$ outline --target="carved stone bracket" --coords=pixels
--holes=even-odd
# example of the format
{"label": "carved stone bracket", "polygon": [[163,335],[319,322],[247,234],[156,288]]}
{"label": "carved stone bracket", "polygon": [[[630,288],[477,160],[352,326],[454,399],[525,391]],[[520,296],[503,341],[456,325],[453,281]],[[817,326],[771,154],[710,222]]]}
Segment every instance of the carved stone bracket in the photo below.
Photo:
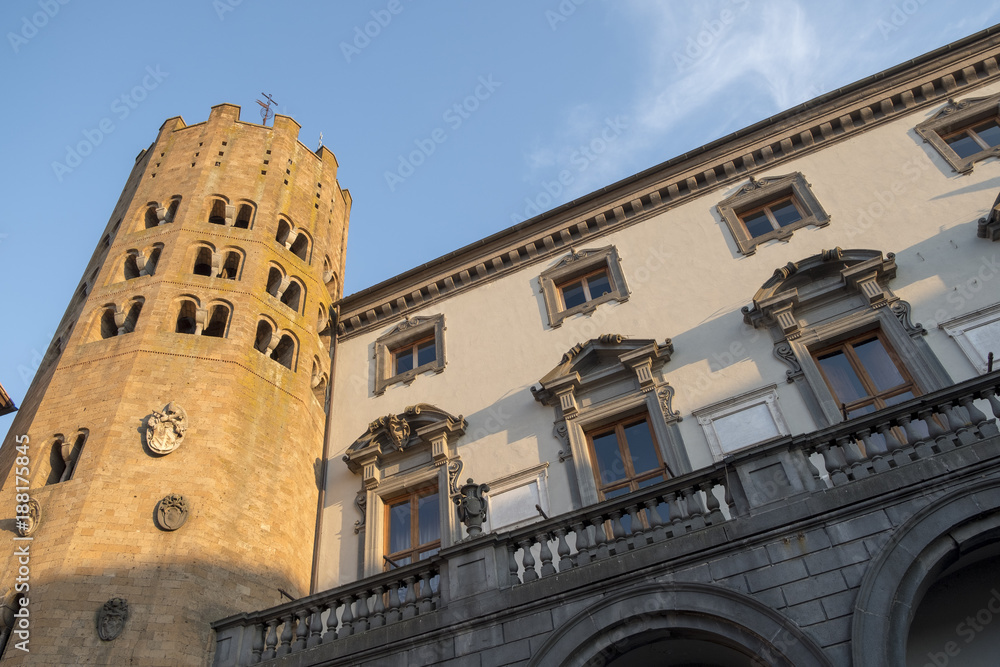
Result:
{"label": "carved stone bracket", "polygon": [[157,523],[162,530],[169,531],[174,531],[183,526],[189,515],[189,504],[185,498],[178,494],[169,494],[159,501],[156,510]]}
{"label": "carved stone bracket", "polygon": [[122,632],[129,615],[129,611],[127,601],[122,598],[113,598],[105,603],[99,611],[97,621],[97,631],[101,640],[108,641],[116,639]]}
{"label": "carved stone bracket", "polygon": [[782,340],[774,344],[773,355],[790,367],[786,372],[786,383],[793,383],[795,379],[802,376],[803,372],[791,346],[787,340]]}
{"label": "carved stone bracket", "polygon": [[683,421],[679,411],[673,410],[672,402],[675,392],[674,388],[666,382],[657,389],[657,394],[663,415],[666,422]]}
{"label": "carved stone bracket", "polygon": [[998,195],[989,213],[986,217],[980,218],[978,222],[977,237],[994,241],[1000,240],[1000,195]]}
{"label": "carved stone bracket", "polygon": [[460,458],[452,459],[448,464],[449,496],[454,498],[460,494],[459,479],[464,465]]}
{"label": "carved stone bracket", "polygon": [[908,302],[901,300],[897,300],[890,305],[891,312],[895,315],[902,325],[905,331],[912,337],[927,335],[927,330],[919,323],[913,323],[911,317],[911,307]]}
{"label": "carved stone bracket", "polygon": [[359,534],[363,529],[365,531],[366,521],[367,492],[363,487],[356,495],[354,502],[355,507],[360,514],[361,518],[355,521],[354,526],[354,533]]}

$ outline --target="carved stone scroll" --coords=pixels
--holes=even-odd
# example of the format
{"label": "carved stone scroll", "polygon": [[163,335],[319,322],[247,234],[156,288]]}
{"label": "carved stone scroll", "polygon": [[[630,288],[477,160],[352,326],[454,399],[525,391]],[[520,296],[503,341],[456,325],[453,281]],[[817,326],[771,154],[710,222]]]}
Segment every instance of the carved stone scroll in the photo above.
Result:
{"label": "carved stone scroll", "polygon": [[782,340],[775,344],[773,351],[773,355],[790,367],[786,374],[786,383],[793,383],[796,378],[802,376],[802,369],[798,361],[790,344],[787,340]]}

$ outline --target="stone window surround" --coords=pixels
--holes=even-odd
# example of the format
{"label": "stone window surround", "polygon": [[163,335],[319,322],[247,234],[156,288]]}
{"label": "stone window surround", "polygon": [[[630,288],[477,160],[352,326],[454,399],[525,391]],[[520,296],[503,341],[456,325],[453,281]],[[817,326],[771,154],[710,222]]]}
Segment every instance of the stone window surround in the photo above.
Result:
{"label": "stone window surround", "polygon": [[[812,192],[810,186],[800,171],[786,175],[757,178],[753,177],[735,193],[718,204],[717,209],[722,219],[728,227],[741,253],[745,255],[754,255],[757,246],[771,240],[787,240],[795,230],[810,225],[821,227],[828,225],[830,218]],[[747,212],[789,197],[792,198],[802,217],[799,221],[752,238],[740,216]]]}
{"label": "stone window surround", "polygon": [[[991,323],[1000,322],[1000,302],[940,323],[938,326],[954,339],[979,374],[986,374],[988,365],[988,356],[982,355],[966,335],[968,331]],[[994,352],[994,369],[1000,368],[1000,345]]]}
{"label": "stone window surround", "polygon": [[[406,319],[374,342],[375,376],[374,396],[382,395],[389,386],[400,383],[409,384],[419,375],[429,371],[439,373],[444,370],[446,363],[444,338],[445,326],[444,313],[431,316],[419,316]],[[433,333],[435,342],[435,360],[399,374],[393,374],[393,365],[392,351],[407,344],[428,336]]]}
{"label": "stone window surround", "polygon": [[[744,308],[744,321],[752,326],[770,328],[775,341],[773,354],[790,367],[786,377],[789,383],[803,382],[803,397],[818,427],[822,428],[843,422],[841,409],[812,355],[813,351],[879,328],[923,394],[953,384],[947,371],[923,339],[926,329],[910,320],[910,306],[889,290],[888,283],[896,274],[894,255],[871,250],[845,250],[835,248],[778,269],[755,295],[752,306]],[[830,262],[841,267],[841,282],[828,282],[824,289],[813,290],[783,289],[786,279],[797,274],[807,277],[812,270],[824,271],[823,265]],[[858,304],[834,319],[821,319],[814,327],[800,319],[815,310],[837,302],[848,303],[853,301]]]}
{"label": "stone window surround", "polygon": [[[539,504],[543,512],[550,516],[547,481],[549,462],[543,463],[497,479],[487,482],[490,490],[486,495],[489,500],[503,493],[535,483],[538,490]],[[496,529],[493,525],[491,515],[492,507],[488,505],[486,524],[483,528],[484,532],[492,532],[512,530],[519,527],[530,524],[543,518],[532,508],[532,517],[516,521]]]}
{"label": "stone window surround", "polygon": [[[615,246],[611,245],[600,248],[572,251],[554,266],[542,272],[538,277],[550,328],[558,328],[566,318],[579,313],[592,313],[599,305],[611,301],[626,302],[629,297],[629,291],[622,269],[619,255]],[[563,300],[559,286],[574,278],[606,267],[612,291],[568,309],[563,309]]]}
{"label": "stone window surround", "polygon": [[751,408],[762,405],[766,406],[777,432],[775,437],[789,435],[790,431],[777,404],[777,385],[771,384],[692,411],[693,414],[703,429],[714,459],[720,461],[729,454],[760,443],[751,443],[730,451],[725,451],[722,443],[713,426],[713,420],[734,415]]}
{"label": "stone window surround", "polygon": [[960,158],[943,138],[958,130],[998,116],[1000,109],[1000,94],[979,98],[969,98],[956,102],[952,100],[933,116],[915,127],[917,134],[933,147],[942,158],[957,172],[965,174],[972,172],[974,163],[990,157],[1000,156],[1000,146],[985,149],[965,158]]}
{"label": "stone window surround", "polygon": [[[669,475],[676,476],[690,472],[691,468],[676,422],[680,421],[680,415],[672,409],[673,388],[659,377],[662,366],[669,360],[674,347],[668,338],[662,345],[650,340],[627,339],[617,334],[607,334],[576,346],[564,355],[562,361],[539,382],[541,389],[533,386],[532,393],[537,401],[553,408],[555,415],[555,431],[569,453],[560,455],[560,460],[572,459],[582,506],[599,503],[594,464],[590,455],[586,432],[624,418],[642,413],[647,415]],[[582,376],[573,369],[577,360],[597,351],[616,358],[617,363],[608,363]],[[596,403],[590,403],[589,398],[596,393],[605,393],[612,384],[629,388],[612,398]]]}
{"label": "stone window surround", "polygon": [[[436,485],[439,496],[441,525],[441,549],[451,546],[462,538],[461,527],[452,499],[460,482],[462,463],[456,452],[457,442],[465,433],[468,424],[461,416],[455,417],[431,405],[420,404],[406,408],[400,415],[388,415],[372,422],[365,433],[352,444],[343,458],[349,469],[361,478],[362,486],[356,503],[364,518],[356,522],[355,533],[364,532],[364,551],[359,562],[360,576],[371,576],[383,572],[386,541],[385,502],[406,493]],[[393,434],[400,438],[393,442]]]}

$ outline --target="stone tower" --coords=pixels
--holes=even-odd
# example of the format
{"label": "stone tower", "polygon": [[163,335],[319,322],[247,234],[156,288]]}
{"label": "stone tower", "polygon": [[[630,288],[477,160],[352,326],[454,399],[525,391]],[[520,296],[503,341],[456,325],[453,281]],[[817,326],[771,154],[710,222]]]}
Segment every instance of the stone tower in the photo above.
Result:
{"label": "stone tower", "polygon": [[[236,612],[280,603],[282,590],[295,598],[309,593],[331,356],[331,304],[339,298],[351,197],[337,182],[337,159],[324,146],[314,152],[297,140],[299,126],[290,118],[276,115],[272,128],[239,120],[239,106],[214,106],[207,122],[187,126],[179,117],[166,120],[152,146],[140,154],[92,258],[0,452],[2,525],[7,535],[0,552],[0,589],[6,590],[6,626],[21,603],[13,589],[27,559],[29,653],[7,644],[2,664],[202,665],[212,651],[210,622]],[[24,466],[29,469],[32,520],[16,525],[14,511]],[[28,467],[15,460],[17,443],[27,444]],[[30,532],[31,540],[15,540],[19,532]]]}

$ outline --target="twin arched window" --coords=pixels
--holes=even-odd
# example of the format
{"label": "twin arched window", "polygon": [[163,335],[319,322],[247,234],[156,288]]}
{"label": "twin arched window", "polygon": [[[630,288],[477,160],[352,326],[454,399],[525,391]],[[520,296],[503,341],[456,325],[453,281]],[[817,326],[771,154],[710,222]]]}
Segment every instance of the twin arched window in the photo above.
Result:
{"label": "twin arched window", "polygon": [[277,331],[276,326],[269,319],[263,318],[258,323],[253,348],[294,372],[297,352],[297,341],[293,335],[287,332]]}
{"label": "twin arched window", "polygon": [[133,332],[137,324],[144,301],[144,297],[135,297],[124,305],[110,303],[105,305],[101,313],[99,321],[99,331],[101,339],[105,339]]}
{"label": "twin arched window", "polygon": [[175,308],[176,314],[174,332],[183,334],[198,335],[223,338],[227,336],[232,308],[230,304],[220,301],[211,302],[205,308],[201,307],[198,298],[191,296],[181,297]]}

